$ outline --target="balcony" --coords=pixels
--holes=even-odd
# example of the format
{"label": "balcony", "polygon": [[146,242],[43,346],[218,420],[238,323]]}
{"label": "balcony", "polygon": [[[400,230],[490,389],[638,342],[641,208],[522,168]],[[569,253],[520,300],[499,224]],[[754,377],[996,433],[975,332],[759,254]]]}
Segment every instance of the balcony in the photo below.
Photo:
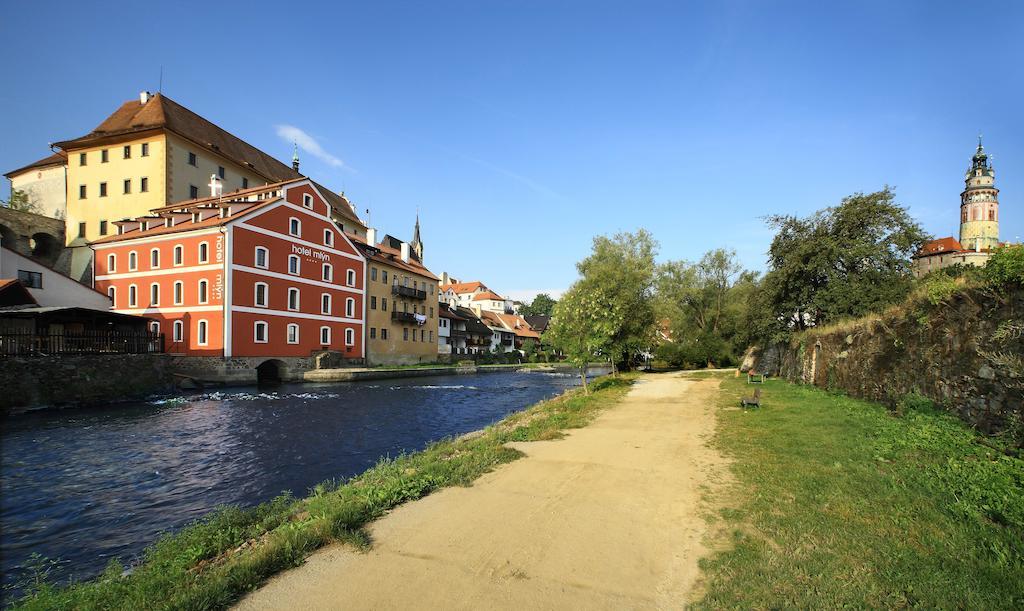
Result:
{"label": "balcony", "polygon": [[467,337],[467,330],[451,329],[450,332],[450,336],[453,338],[463,338]]}
{"label": "balcony", "polygon": [[411,324],[418,324],[414,313],[394,311],[392,311],[391,318],[392,322],[397,322]]}
{"label": "balcony", "polygon": [[408,287],[392,284],[392,293],[393,295],[405,297],[413,299],[424,300],[426,299],[426,291]]}

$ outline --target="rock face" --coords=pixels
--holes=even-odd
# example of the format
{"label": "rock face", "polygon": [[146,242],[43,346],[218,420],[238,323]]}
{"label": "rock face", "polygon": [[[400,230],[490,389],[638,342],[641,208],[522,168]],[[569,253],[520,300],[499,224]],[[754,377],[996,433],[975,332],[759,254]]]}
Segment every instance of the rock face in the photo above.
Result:
{"label": "rock face", "polygon": [[[780,373],[788,379],[844,391],[851,395],[894,405],[903,397],[914,392],[929,398],[986,433],[997,432],[1020,422],[1024,415],[1024,376],[1021,371],[1024,342],[1024,289],[1005,294],[981,289],[971,289],[955,294],[944,303],[932,304],[925,301],[904,306],[882,315],[798,334],[788,346],[782,346]],[[770,372],[767,358],[763,364],[755,361],[753,365],[759,371]]]}

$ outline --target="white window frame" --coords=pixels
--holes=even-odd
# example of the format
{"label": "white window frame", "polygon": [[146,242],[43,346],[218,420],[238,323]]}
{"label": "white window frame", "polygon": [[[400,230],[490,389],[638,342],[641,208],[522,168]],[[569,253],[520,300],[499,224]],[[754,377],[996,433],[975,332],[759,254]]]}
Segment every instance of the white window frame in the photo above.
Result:
{"label": "white window frame", "polygon": [[356,287],[356,274],[355,270],[349,269],[346,272],[346,285],[350,287]]}
{"label": "white window frame", "polygon": [[[268,343],[269,331],[269,325],[266,321],[258,320],[254,321],[253,338],[254,343]],[[261,327],[263,330],[263,339],[259,339],[259,331]]]}
{"label": "white window frame", "polygon": [[[257,307],[269,307],[269,285],[264,282],[256,282],[254,285],[254,305]],[[259,296],[259,288],[263,287],[263,303],[260,303]]]}
{"label": "white window frame", "polygon": [[[289,217],[288,226],[288,235],[295,237],[301,237],[301,220],[295,217]],[[293,233],[293,225],[297,229]]]}
{"label": "white window frame", "polygon": [[354,318],[355,314],[355,298],[346,298],[345,308],[346,318]]}
{"label": "white window frame", "polygon": [[355,334],[353,328],[345,328],[345,346],[355,346]]}
{"label": "white window frame", "polygon": [[321,313],[327,315],[331,314],[333,303],[333,299],[331,294],[327,293],[322,293],[321,298]]}
{"label": "white window frame", "polygon": [[208,280],[204,279],[200,279],[197,284],[197,299],[198,303],[203,304],[207,304],[209,300],[209,284]]}
{"label": "white window frame", "polygon": [[[268,269],[269,265],[269,249],[265,247],[261,246],[257,246],[254,250],[254,267],[262,269]],[[264,264],[260,265],[259,260],[259,256],[261,252],[264,254],[263,263]]]}
{"label": "white window frame", "polygon": [[328,326],[320,326],[320,343],[325,346],[330,345],[331,341],[331,328]]}
{"label": "white window frame", "polygon": [[179,266],[183,266],[184,262],[183,245],[178,244],[173,247],[172,265],[176,267]]}
{"label": "white window frame", "polygon": [[107,273],[116,273],[116,254],[109,254],[107,258]]}
{"label": "white window frame", "polygon": [[322,280],[325,282],[333,282],[333,265],[329,263],[322,263]]}
{"label": "white window frame", "polygon": [[[295,255],[289,255],[288,260],[288,268],[287,272],[292,275],[301,275],[301,260],[299,256]],[[295,263],[295,271],[292,271],[292,264],[293,260]]]}
{"label": "white window frame", "polygon": [[[300,311],[301,305],[300,303],[301,293],[299,289],[295,287],[289,287],[287,292],[287,296],[286,309],[290,311]],[[295,307],[292,307],[292,297],[293,293],[295,296]]]}
{"label": "white window frame", "polygon": [[160,322],[156,321],[151,321],[149,326],[149,330],[151,334],[159,335],[160,331]]}
{"label": "white window frame", "polygon": [[199,243],[197,247],[198,259],[198,263],[203,264],[209,262],[209,242],[204,241]]}
{"label": "white window frame", "polygon": [[303,207],[313,210],[314,202],[312,195],[308,194],[303,194],[302,203]]}
{"label": "white window frame", "polygon": [[197,345],[204,346],[208,345],[209,337],[209,328],[207,319],[201,319],[197,321]]}
{"label": "white window frame", "polygon": [[159,283],[151,283],[150,287],[149,304],[151,306],[159,306],[160,302],[160,287]]}
{"label": "white window frame", "polygon": [[152,248],[150,252],[150,265],[151,269],[160,269],[160,248]]}
{"label": "white window frame", "polygon": [[174,320],[172,327],[172,343],[181,343],[183,340],[183,320]]}
{"label": "white window frame", "polygon": [[330,229],[324,229],[324,243],[326,246],[333,247],[334,243],[333,236],[333,231]]}
{"label": "white window frame", "polygon": [[131,284],[128,291],[128,307],[137,307],[137,285]]}
{"label": "white window frame", "polygon": [[184,286],[182,281],[175,281],[173,285],[173,301],[174,305],[182,305],[184,298]]}
{"label": "white window frame", "polygon": [[108,287],[107,295],[111,302],[111,309],[116,309],[116,288],[117,287],[113,286]]}
{"label": "white window frame", "polygon": [[128,254],[128,271],[137,271],[137,251],[132,250]]}
{"label": "white window frame", "polygon": [[[300,333],[299,325],[296,323],[288,323],[286,327],[286,342],[293,345],[299,343]],[[294,338],[291,336],[294,329]]]}

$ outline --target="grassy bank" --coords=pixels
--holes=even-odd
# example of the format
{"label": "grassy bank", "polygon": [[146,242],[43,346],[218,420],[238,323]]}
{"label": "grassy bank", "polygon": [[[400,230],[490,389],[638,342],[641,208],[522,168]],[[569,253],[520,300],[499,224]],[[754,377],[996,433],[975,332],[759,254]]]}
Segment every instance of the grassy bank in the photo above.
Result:
{"label": "grassy bank", "polygon": [[346,542],[356,546],[369,545],[363,527],[393,507],[448,486],[464,486],[499,465],[520,458],[521,453],[503,445],[509,441],[555,439],[563,430],[584,426],[603,409],[615,404],[628,390],[632,377],[603,378],[591,384],[592,394],[585,395],[577,389],[513,415],[475,435],[435,443],[424,451],[384,461],[362,474],[344,482],[325,482],[315,487],[307,498],[295,499],[286,495],[252,509],[226,507],[173,535],[166,536],[146,550],[143,562],[124,577],[122,567],[114,562],[97,580],[63,587],[38,583],[15,607],[26,609],[223,609],[275,573],[300,564],[309,553],[331,542]]}
{"label": "grassy bank", "polygon": [[978,442],[979,437],[959,421],[934,409],[927,400],[909,397],[895,414],[878,405],[776,380],[764,385],[763,409],[746,411],[737,410],[740,395],[752,391],[741,379],[724,379],[717,444],[734,461],[735,487],[718,519],[729,539],[729,548],[705,561],[706,593],[699,606],[743,608],[891,608],[914,607],[994,609],[1024,607],[1024,461]]}

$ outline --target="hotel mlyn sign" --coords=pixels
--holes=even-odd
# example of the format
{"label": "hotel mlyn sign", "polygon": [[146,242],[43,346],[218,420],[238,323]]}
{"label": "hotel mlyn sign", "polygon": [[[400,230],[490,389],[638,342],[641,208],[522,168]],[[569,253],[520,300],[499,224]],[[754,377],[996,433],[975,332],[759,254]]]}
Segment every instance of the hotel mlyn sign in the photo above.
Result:
{"label": "hotel mlyn sign", "polygon": [[[144,315],[153,319],[158,331],[165,335],[166,352],[197,356],[250,357],[305,357],[322,350],[338,351],[346,358],[364,358],[364,258],[330,217],[329,204],[309,180],[299,179],[153,209],[149,216],[117,222],[119,234],[93,242],[96,289],[109,295],[117,312]],[[215,193],[218,187],[214,179],[211,184]]]}

